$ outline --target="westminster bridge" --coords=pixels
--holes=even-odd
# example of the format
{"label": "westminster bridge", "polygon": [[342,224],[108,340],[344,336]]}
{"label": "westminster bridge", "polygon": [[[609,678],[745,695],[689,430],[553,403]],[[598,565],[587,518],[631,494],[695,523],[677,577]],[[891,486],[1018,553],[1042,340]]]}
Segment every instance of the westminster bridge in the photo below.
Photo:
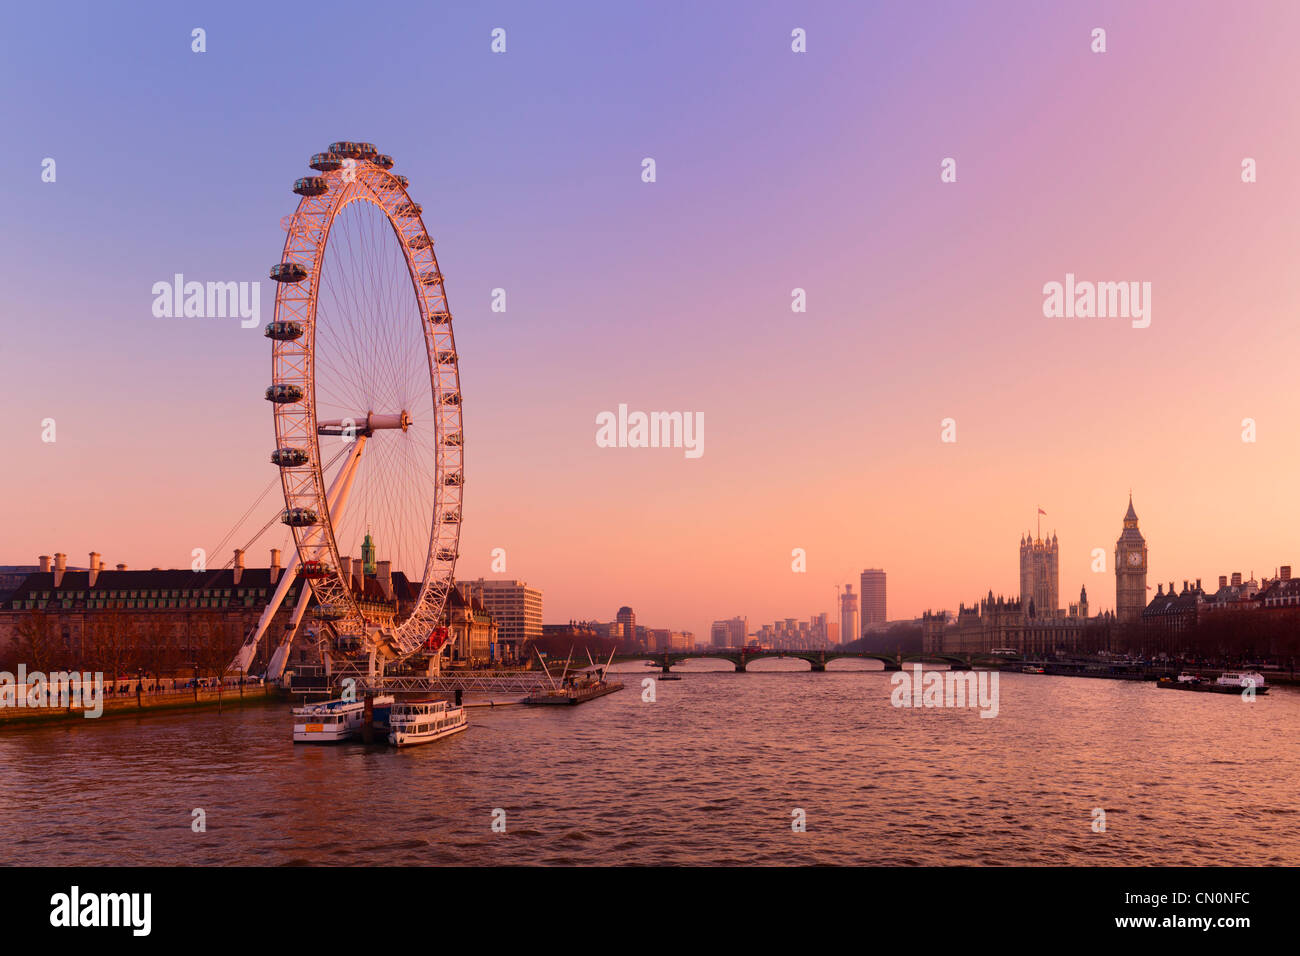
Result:
{"label": "westminster bridge", "polygon": [[968,669],[972,666],[1007,659],[983,655],[964,657],[935,654],[894,654],[848,651],[829,649],[812,650],[733,648],[713,648],[702,651],[647,654],[619,654],[614,656],[613,663],[631,663],[642,661],[651,666],[659,666],[663,673],[668,673],[673,666],[692,660],[715,660],[730,662],[737,672],[745,672],[751,662],[766,659],[797,659],[807,661],[813,672],[825,672],[828,663],[838,659],[880,661],[885,671],[898,671],[905,664],[913,663],[947,665],[952,669]]}

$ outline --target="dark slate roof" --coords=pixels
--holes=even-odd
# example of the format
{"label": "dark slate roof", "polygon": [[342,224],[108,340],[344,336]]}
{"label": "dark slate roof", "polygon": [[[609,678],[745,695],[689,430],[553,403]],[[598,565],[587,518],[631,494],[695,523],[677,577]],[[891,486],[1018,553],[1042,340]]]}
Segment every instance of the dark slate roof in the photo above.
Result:
{"label": "dark slate roof", "polygon": [[1257,593],[1256,598],[1261,601],[1282,599],[1300,596],[1300,579],[1293,578],[1286,580],[1276,580]]}
{"label": "dark slate roof", "polygon": [[1217,604],[1234,603],[1245,599],[1244,590],[1244,586],[1226,585],[1217,590],[1209,596],[1209,600]]}
{"label": "dark slate roof", "polygon": [[31,591],[51,591],[57,593],[72,591],[141,590],[152,589],[181,590],[271,588],[269,568],[244,570],[238,585],[234,583],[234,569],[202,572],[176,569],[155,570],[104,570],[99,573],[94,589],[89,587],[89,571],[66,571],[58,588],[54,586],[54,572],[37,572],[28,576],[15,592],[15,598]]}
{"label": "dark slate roof", "polygon": [[[28,575],[3,601],[11,609],[15,601],[34,601],[44,606],[45,600],[61,602],[70,601],[76,606],[91,598],[107,598],[111,592],[182,591],[181,600],[203,596],[225,602],[242,599],[257,601],[268,598],[279,581],[271,583],[270,568],[245,568],[236,586],[233,569],[202,572],[178,569],[142,570],[104,570],[99,573],[94,587],[89,587],[89,571],[65,571],[59,587],[54,586],[54,572],[36,572]],[[400,601],[413,600],[418,596],[418,586],[407,579],[401,571],[392,574],[394,594]],[[385,601],[378,579],[366,578],[362,592],[365,599],[380,602]],[[71,596],[79,592],[86,596],[78,600]],[[152,596],[142,593],[139,600],[149,600]],[[47,600],[39,596],[46,591],[51,595]],[[212,593],[204,596],[201,592],[225,592],[230,594]]]}
{"label": "dark slate roof", "polygon": [[1150,617],[1171,614],[1194,613],[1198,603],[1198,598],[1205,598],[1205,592],[1194,587],[1189,587],[1181,593],[1168,592],[1156,595],[1142,612],[1142,617]]}

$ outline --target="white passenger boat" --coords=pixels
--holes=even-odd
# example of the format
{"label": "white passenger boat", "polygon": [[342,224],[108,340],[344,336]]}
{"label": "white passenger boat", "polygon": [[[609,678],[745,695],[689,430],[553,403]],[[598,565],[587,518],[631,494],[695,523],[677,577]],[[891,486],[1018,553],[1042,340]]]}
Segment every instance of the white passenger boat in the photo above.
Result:
{"label": "white passenger boat", "polygon": [[425,699],[399,702],[393,705],[390,714],[389,743],[401,747],[432,742],[467,729],[468,721],[464,706],[449,707],[446,700]]}
{"label": "white passenger boat", "polygon": [[1264,676],[1256,671],[1226,671],[1217,678],[1216,687],[1230,693],[1239,691],[1252,686],[1256,693],[1267,693],[1268,688]]}
{"label": "white passenger boat", "polygon": [[[337,699],[293,708],[293,739],[295,743],[332,743],[361,738],[365,707],[364,700]],[[373,725],[381,734],[387,731],[394,698],[390,695],[379,695],[373,698]]]}

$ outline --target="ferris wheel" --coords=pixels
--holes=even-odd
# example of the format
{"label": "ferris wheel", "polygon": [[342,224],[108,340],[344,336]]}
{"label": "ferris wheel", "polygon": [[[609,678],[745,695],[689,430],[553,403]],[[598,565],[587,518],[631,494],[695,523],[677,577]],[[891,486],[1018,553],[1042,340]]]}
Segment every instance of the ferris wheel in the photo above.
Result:
{"label": "ferris wheel", "polygon": [[316,174],[298,179],[292,188],[302,199],[284,225],[288,233],[280,262],[269,271],[277,286],[274,320],[264,330],[272,346],[272,381],[265,394],[274,412],[276,446],[270,461],[279,469],[284,499],[282,518],[296,544],[276,591],[233,666],[245,670],[292,583],[300,582],[298,603],[272,657],[267,677],[282,674],[292,638],[310,605],[324,659],[333,672],[381,673],[384,666],[422,653],[434,659],[447,650],[443,621],[458,555],[464,475],[462,412],[458,360],[443,280],[419,205],[409,197],[407,177],[391,173],[393,161],[370,144],[342,141],[311,157]]}

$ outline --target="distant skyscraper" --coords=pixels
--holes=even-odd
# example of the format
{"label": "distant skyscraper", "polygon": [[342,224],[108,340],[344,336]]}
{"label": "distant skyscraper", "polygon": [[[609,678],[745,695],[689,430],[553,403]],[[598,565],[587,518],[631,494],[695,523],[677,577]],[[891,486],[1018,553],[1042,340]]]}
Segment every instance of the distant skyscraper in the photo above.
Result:
{"label": "distant skyscraper", "polygon": [[861,614],[864,631],[874,625],[882,625],[887,622],[886,601],[886,571],[878,569],[867,569],[862,572],[860,580],[860,590],[862,602]]}
{"label": "distant skyscraper", "polygon": [[1054,532],[1050,539],[1035,538],[1029,533],[1020,539],[1020,564],[1021,602],[1027,608],[1031,600],[1033,604],[1033,613],[1036,618],[1054,618],[1058,616],[1059,604],[1059,556],[1057,539]]}
{"label": "distant skyscraper", "polygon": [[746,617],[735,617],[728,620],[714,621],[711,630],[711,642],[713,647],[741,647],[745,645],[748,632]]}
{"label": "distant skyscraper", "polygon": [[810,622],[810,634],[812,639],[817,645],[824,646],[831,643],[830,634],[830,624],[827,613],[823,612],[812,615]]}
{"label": "distant skyscraper", "polygon": [[[1140,622],[1147,603],[1146,587],[1147,565],[1147,549],[1144,538],[1138,528],[1138,519],[1130,496],[1129,506],[1123,521],[1123,530],[1117,541],[1115,553],[1116,599],[1116,619],[1120,624]],[[1234,585],[1240,582],[1239,576],[1234,576]]]}
{"label": "distant skyscraper", "polygon": [[632,608],[628,606],[619,607],[616,618],[617,622],[622,626],[622,635],[625,640],[632,641],[637,641],[637,632],[635,620],[635,614]]}
{"label": "distant skyscraper", "polygon": [[846,644],[856,640],[862,636],[859,623],[858,595],[853,593],[851,584],[847,584],[840,598],[840,632],[841,642]]}

